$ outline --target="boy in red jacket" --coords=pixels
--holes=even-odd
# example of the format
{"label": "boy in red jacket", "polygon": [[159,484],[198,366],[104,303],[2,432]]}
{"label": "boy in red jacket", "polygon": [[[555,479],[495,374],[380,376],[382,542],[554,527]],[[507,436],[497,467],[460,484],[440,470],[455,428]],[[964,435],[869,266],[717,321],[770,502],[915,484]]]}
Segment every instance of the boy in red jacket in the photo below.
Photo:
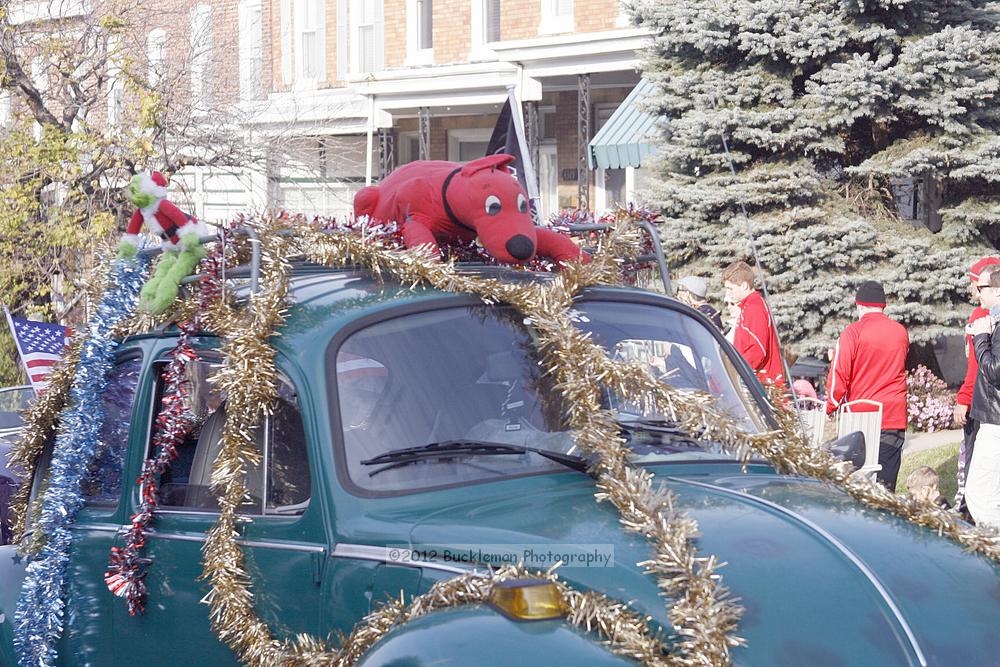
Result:
{"label": "boy in red jacket", "polygon": [[[955,507],[963,508],[967,465],[971,459],[978,425],[977,421],[967,416],[971,404],[978,368],[972,336],[966,332],[967,352],[967,372],[963,383],[958,391],[953,416],[953,425],[964,428],[963,438],[960,447],[957,464],[957,480],[958,488],[955,500]],[[973,299],[977,304],[967,320],[969,324],[989,314],[989,310],[983,307],[979,286],[981,281],[988,285],[988,267],[1000,264],[1000,257],[983,257],[972,265],[968,273],[970,280],[969,292]]]}
{"label": "boy in red jacket", "polygon": [[[882,404],[882,421],[878,463],[882,466],[876,478],[890,490],[895,491],[907,421],[906,359],[909,345],[908,335],[905,327],[884,315],[886,300],[882,285],[874,281],[865,281],[859,288],[856,298],[858,321],[847,326],[839,338],[827,380],[827,412],[832,413],[843,403],[860,399],[876,401]],[[862,404],[853,410],[859,412],[872,411]]]}
{"label": "boy in red jacket", "polygon": [[744,262],[740,261],[727,266],[722,275],[727,303],[738,304],[739,312],[734,328],[732,342],[757,375],[763,385],[773,384],[783,387],[785,384],[783,364],[774,323],[767,305],[760,293],[753,289],[755,275],[751,267]]}

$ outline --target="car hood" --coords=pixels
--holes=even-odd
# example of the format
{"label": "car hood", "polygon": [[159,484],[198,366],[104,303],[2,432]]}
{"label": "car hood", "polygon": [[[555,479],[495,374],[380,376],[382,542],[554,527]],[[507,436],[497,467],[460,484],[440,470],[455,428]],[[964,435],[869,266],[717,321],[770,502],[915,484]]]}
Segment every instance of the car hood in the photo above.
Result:
{"label": "car hood", "polygon": [[[723,580],[745,609],[738,633],[749,643],[734,653],[738,665],[990,664],[1000,652],[1000,634],[995,631],[1000,601],[1000,568],[984,557],[967,554],[955,543],[885,513],[864,509],[841,492],[812,480],[777,475],[755,465],[747,475],[728,465],[714,472],[691,474],[672,466],[653,468],[658,478],[679,496],[678,506],[699,521],[699,552],[715,555],[727,565],[720,569]],[[412,545],[442,551],[450,545],[553,545],[595,545],[604,553],[613,549],[614,564],[559,568],[560,577],[578,588],[595,590],[632,605],[668,628],[665,603],[651,578],[637,565],[652,553],[644,538],[624,531],[610,503],[595,503],[593,482],[571,475],[550,475],[532,484],[514,479],[507,493],[476,496],[420,516],[410,516]]]}

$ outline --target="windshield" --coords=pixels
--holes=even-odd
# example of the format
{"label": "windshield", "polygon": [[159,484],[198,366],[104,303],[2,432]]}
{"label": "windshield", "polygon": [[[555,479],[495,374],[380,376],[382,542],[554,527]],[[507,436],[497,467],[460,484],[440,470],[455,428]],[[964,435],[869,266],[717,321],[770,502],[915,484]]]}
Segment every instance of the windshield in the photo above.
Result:
{"label": "windshield", "polygon": [[[334,387],[332,413],[335,428],[343,433],[343,460],[351,484],[369,492],[394,493],[523,475],[566,470],[564,466],[532,451],[489,456],[454,451],[388,466],[371,465],[373,459],[397,450],[460,441],[514,445],[561,453],[579,454],[564,422],[561,398],[552,377],[543,372],[533,341],[534,332],[514,310],[502,307],[472,306],[425,311],[375,323],[350,335],[328,358],[328,376]],[[632,303],[593,301],[578,306],[573,319],[615,358],[646,362],[655,376],[675,386],[711,392],[720,397],[722,406],[750,431],[759,428],[751,394],[711,333],[694,317],[665,307]],[[661,415],[643,414],[634,404],[605,390],[601,400],[620,419],[639,463],[720,457],[711,445],[687,442],[681,447],[666,447],[670,434],[648,432],[635,425],[638,419],[662,421]]]}

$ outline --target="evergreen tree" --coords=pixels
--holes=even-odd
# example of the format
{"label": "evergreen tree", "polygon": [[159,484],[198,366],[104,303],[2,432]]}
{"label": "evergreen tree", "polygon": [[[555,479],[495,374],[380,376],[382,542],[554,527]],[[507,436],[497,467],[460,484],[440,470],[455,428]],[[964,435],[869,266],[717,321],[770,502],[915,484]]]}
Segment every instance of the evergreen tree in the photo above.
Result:
{"label": "evergreen tree", "polygon": [[[865,279],[881,280],[890,298],[889,314],[908,326],[912,341],[927,342],[944,333],[955,333],[969,311],[965,272],[975,258],[993,251],[991,241],[1000,238],[1000,150],[998,92],[1000,67],[1000,4],[957,0],[709,0],[684,2],[641,0],[633,12],[636,22],[656,33],[643,72],[659,89],[650,109],[664,116],[652,199],[665,209],[663,239],[677,269],[716,277],[725,265],[740,258],[753,262],[740,203],[748,209],[776,318],[786,344],[799,353],[820,351],[832,345],[853,314],[854,288]],[[943,227],[939,233],[915,227],[898,216],[891,189],[893,178],[920,177],[940,188]],[[732,174],[723,149],[723,133],[729,145],[736,174]]]}

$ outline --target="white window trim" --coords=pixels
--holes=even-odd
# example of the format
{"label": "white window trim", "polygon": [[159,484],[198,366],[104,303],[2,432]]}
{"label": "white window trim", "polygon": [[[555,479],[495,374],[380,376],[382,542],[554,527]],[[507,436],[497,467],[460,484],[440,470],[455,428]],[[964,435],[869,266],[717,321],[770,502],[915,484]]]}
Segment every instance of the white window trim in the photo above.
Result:
{"label": "white window trim", "polygon": [[599,166],[595,171],[595,195],[593,204],[594,208],[594,212],[597,216],[607,211],[607,194],[605,186],[605,169]]}
{"label": "white window trim", "polygon": [[[595,169],[595,203],[594,210],[598,213],[603,213],[607,211],[610,205],[607,200],[607,192],[605,185],[606,170],[602,168]],[[630,166],[624,167],[625,173],[624,193],[625,201],[619,203],[624,204],[635,203],[635,168]]]}
{"label": "white window trim", "polygon": [[124,103],[124,85],[121,78],[123,54],[121,52],[120,39],[114,35],[108,38],[107,48],[109,56],[107,60],[107,74],[108,78],[107,89],[107,126],[111,128],[120,126],[123,119]]}
{"label": "white window trim", "polygon": [[337,80],[342,81],[346,78],[349,70],[350,52],[350,34],[348,18],[348,0],[336,0],[336,76]]}
{"label": "white window trim", "polygon": [[555,9],[557,5],[557,0],[540,0],[541,4],[541,21],[537,32],[541,35],[547,35],[573,32],[575,29],[575,23],[574,16],[576,2],[573,7],[574,13],[560,16],[555,14]]}
{"label": "white window trim", "polygon": [[[315,89],[318,83],[326,80],[325,2],[321,0],[295,0],[295,13],[294,17],[295,31],[295,51],[298,56],[295,60],[296,89]],[[305,63],[304,52],[304,28],[307,22],[307,14],[311,3],[317,14],[313,19],[315,27],[318,64],[315,76],[307,76],[304,70]]]}
{"label": "white window trim", "polygon": [[[361,40],[357,38],[357,32],[360,25],[369,25],[368,23],[363,24],[357,19],[363,14],[363,4],[366,0],[350,0],[350,41],[351,60],[350,73],[355,74],[368,74],[360,69],[361,57],[360,51],[361,47]],[[384,69],[384,8],[382,0],[373,0],[375,16],[372,21],[373,29],[373,41],[376,47],[374,51],[372,72],[378,72]]]}
{"label": "white window trim", "polygon": [[619,0],[618,7],[619,11],[615,21],[615,27],[620,28],[625,28],[632,27],[631,23],[631,19],[626,10],[625,3]]}
{"label": "white window trim", "polygon": [[280,0],[279,14],[280,44],[280,52],[282,79],[283,84],[287,86],[292,84],[293,80],[292,28],[292,0]]}
{"label": "white window trim", "polygon": [[213,86],[212,75],[212,64],[214,48],[213,18],[212,6],[204,3],[193,6],[190,13],[191,21],[190,41],[191,55],[190,71],[191,101],[193,113],[205,114],[209,112],[213,104],[212,93]]}
{"label": "white window trim", "polygon": [[[417,0],[406,0],[406,22],[407,56],[405,62],[406,66],[417,66],[432,65],[434,61],[434,52],[433,48],[418,49],[418,4]],[[432,5],[432,15],[433,13],[433,3]]]}
{"label": "white window trim", "polygon": [[[548,220],[551,215],[559,211],[559,190],[558,145],[556,140],[540,141],[539,148],[539,162],[538,167],[539,191],[542,207],[541,213],[544,220]],[[542,181],[543,170],[542,165],[547,156],[551,156],[551,163],[556,165],[554,177],[555,186],[554,191],[548,189],[549,183]]]}
{"label": "white window trim", "polygon": [[471,15],[470,19],[471,27],[471,34],[469,58],[470,61],[489,61],[498,60],[497,53],[486,45],[492,42],[485,42],[486,38],[484,32],[485,14],[484,10],[485,0],[471,0]]}
{"label": "white window trim", "polygon": [[[34,57],[31,61],[31,71],[30,76],[32,83],[42,100],[47,96],[49,87],[48,80],[48,62],[44,57],[39,55]],[[36,140],[40,141],[42,137],[43,131],[42,125],[36,121],[33,126],[33,134]]]}
{"label": "white window trim", "polygon": [[156,28],[148,33],[147,40],[148,82],[150,87],[154,88],[158,86],[162,80],[165,73],[166,60],[165,53],[167,36],[166,31],[161,28]]}
{"label": "white window trim", "polygon": [[625,180],[625,192],[626,202],[630,204],[639,202],[636,201],[636,167],[626,167]]}
{"label": "white window trim", "polygon": [[488,142],[492,136],[493,128],[464,128],[462,129],[452,129],[447,131],[448,143],[448,160],[452,162],[459,162],[460,150],[460,143],[465,142]]}
{"label": "white window trim", "polygon": [[262,85],[263,60],[262,15],[262,0],[239,0],[238,9],[238,22],[239,34],[238,38],[240,99],[244,101],[254,99],[260,94]]}

